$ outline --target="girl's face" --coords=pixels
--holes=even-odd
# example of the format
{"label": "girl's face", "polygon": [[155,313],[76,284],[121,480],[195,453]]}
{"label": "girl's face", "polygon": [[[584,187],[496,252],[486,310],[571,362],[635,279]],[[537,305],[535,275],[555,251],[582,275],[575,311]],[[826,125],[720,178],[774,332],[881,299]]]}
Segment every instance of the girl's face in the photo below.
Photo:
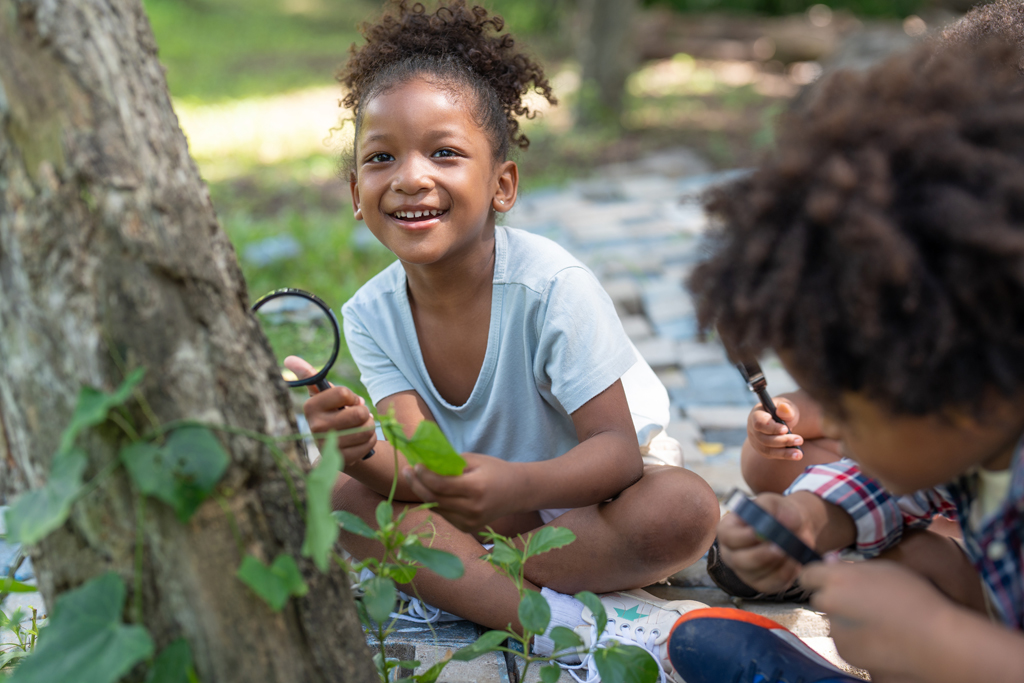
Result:
{"label": "girl's face", "polygon": [[356,171],[351,187],[356,219],[364,220],[372,233],[406,265],[425,266],[452,264],[462,258],[489,258],[491,253],[495,213],[508,211],[515,201],[518,181],[517,169],[513,161],[495,162],[489,137],[475,121],[471,92],[460,96],[418,77],[377,96],[364,105],[361,126],[356,139]]}

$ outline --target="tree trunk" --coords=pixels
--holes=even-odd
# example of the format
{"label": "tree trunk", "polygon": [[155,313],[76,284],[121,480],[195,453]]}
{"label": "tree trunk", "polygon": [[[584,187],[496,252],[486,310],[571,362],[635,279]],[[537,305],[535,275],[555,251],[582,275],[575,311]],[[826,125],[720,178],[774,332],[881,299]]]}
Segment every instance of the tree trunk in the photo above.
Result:
{"label": "tree trunk", "polygon": [[[294,432],[290,403],[266,341],[248,311],[248,293],[232,247],[223,233],[174,115],[150,26],[138,0],[0,0],[0,488],[9,496],[42,485],[82,384],[110,389],[124,379],[119,363],[148,369],[142,392],[160,422],[191,417],[271,435]],[[234,576],[243,549],[268,563],[281,551],[299,558],[304,523],[267,448],[245,436],[221,437],[232,462],[217,491],[237,526],[214,500],[205,502],[188,524],[180,524],[167,506],[152,500],[145,505],[143,590],[144,622],[160,648],[182,635],[190,642],[199,678],[204,681],[317,682],[376,680],[344,572],[336,568],[326,575],[299,561],[311,591],[275,614]],[[31,550],[42,594],[51,606],[57,595],[111,569],[126,581],[131,605],[136,531],[134,496],[121,469],[76,503],[70,521]],[[88,480],[115,457],[124,437],[112,428],[100,428],[79,439],[89,454]],[[297,463],[302,453],[290,446],[285,453]],[[137,425],[149,427],[140,410],[134,410]]]}
{"label": "tree trunk", "polygon": [[583,125],[602,123],[619,124],[622,111],[625,82],[634,65],[636,58],[629,39],[631,22],[637,4],[636,0],[579,0],[581,35],[579,50],[581,69],[581,91],[577,111],[577,122]]}

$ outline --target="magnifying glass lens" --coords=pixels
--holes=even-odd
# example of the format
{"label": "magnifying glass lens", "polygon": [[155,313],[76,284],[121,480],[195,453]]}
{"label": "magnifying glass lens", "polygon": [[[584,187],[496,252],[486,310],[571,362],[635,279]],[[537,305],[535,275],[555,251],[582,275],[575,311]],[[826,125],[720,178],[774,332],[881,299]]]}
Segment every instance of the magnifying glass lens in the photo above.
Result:
{"label": "magnifying glass lens", "polygon": [[331,362],[335,341],[333,322],[317,304],[300,296],[282,295],[263,303],[255,314],[271,345],[283,378],[289,382],[302,379],[284,365],[284,359],[289,356],[299,356],[312,365],[317,374]]}

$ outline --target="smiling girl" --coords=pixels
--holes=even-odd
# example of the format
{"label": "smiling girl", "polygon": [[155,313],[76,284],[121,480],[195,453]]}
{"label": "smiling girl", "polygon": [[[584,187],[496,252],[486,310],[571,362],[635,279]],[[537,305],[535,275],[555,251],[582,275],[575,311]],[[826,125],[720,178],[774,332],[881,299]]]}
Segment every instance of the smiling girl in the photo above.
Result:
{"label": "smiling girl", "polygon": [[[466,566],[465,577],[452,583],[424,570],[414,580],[419,594],[434,606],[492,628],[518,627],[516,588],[480,558],[485,552],[476,533],[487,526],[510,536],[551,523],[573,530],[578,541],[531,560],[526,569],[529,589],[542,591],[552,607],[554,625],[589,628],[582,604],[570,596],[583,589],[606,594],[604,600],[629,615],[615,630],[620,637],[642,641],[663,665],[667,660],[660,648],[671,624],[689,605],[661,602],[638,590],[695,562],[708,549],[719,514],[716,496],[702,479],[680,467],[644,467],[638,440],[653,431],[630,406],[668,400],[664,389],[627,339],[610,299],[591,272],[553,241],[495,223],[516,201],[520,175],[508,152],[529,145],[515,118],[531,113],[522,98],[532,87],[555,103],[540,66],[516,49],[499,18],[455,0],[429,14],[421,5],[398,4],[365,34],[367,43],[354,51],[340,79],[350,90],[343,103],[355,113],[355,142],[351,186],[355,214],[399,260],[365,285],[343,308],[346,340],[379,413],[393,410],[410,435],[421,420],[434,420],[468,463],[462,476],[444,477],[399,460],[398,501],[437,503],[435,510],[408,516],[408,527],[420,526],[429,514],[437,531],[432,546],[457,554]],[[389,444],[376,442],[368,412],[347,388],[336,387],[310,397],[304,409],[314,433],[365,425],[368,431],[338,439],[347,464],[335,490],[335,505],[373,522],[374,509],[391,488],[395,459]],[[342,543],[357,559],[381,552],[372,541],[343,533]],[[540,637],[534,648],[550,651],[550,641]],[[378,455],[363,460],[372,447]]]}

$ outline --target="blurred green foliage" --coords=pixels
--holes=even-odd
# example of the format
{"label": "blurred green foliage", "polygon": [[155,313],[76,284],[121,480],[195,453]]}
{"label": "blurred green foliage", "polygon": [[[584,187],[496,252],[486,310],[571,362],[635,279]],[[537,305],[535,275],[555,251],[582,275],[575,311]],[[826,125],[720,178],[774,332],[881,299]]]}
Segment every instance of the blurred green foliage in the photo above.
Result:
{"label": "blurred green foliage", "polygon": [[905,17],[918,11],[928,4],[927,0],[827,0],[823,2],[819,0],[645,0],[644,4],[648,6],[660,5],[667,6],[681,12],[706,12],[713,11],[754,13],[768,15],[781,15],[801,12],[816,4],[823,4],[835,9],[847,10],[859,16],[872,17]]}
{"label": "blurred green foliage", "polygon": [[142,0],[158,43],[160,60],[166,66],[170,91],[177,98],[194,102],[207,102],[270,94],[316,85],[330,85],[337,68],[346,57],[348,48],[358,38],[357,25],[374,13],[376,3],[359,0]]}

